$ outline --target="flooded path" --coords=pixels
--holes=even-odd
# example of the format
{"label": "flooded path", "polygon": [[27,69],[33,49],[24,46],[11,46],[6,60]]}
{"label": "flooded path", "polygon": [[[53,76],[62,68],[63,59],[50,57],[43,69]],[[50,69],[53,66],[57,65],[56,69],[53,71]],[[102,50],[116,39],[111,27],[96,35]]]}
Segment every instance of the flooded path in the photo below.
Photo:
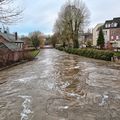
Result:
{"label": "flooded path", "polygon": [[120,120],[120,65],[113,63],[91,59],[86,58],[68,54],[54,49],[46,49],[41,51],[36,60],[14,67],[10,69],[6,70],[0,72],[0,120]]}

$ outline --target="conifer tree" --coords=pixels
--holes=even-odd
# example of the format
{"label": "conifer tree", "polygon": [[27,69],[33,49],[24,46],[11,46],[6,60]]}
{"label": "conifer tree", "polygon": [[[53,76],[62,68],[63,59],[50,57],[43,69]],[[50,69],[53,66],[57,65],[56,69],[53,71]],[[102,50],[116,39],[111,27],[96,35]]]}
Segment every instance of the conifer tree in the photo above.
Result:
{"label": "conifer tree", "polygon": [[97,41],[97,46],[101,47],[99,48],[102,49],[104,48],[104,35],[102,29],[102,27],[99,32],[99,35]]}

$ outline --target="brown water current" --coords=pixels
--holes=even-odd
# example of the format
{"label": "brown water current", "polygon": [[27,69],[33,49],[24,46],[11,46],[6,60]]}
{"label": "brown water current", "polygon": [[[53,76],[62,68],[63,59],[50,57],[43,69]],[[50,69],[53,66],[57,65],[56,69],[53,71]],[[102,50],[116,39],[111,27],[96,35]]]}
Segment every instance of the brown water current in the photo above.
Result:
{"label": "brown water current", "polygon": [[120,65],[114,63],[103,61],[91,59],[69,54],[53,49],[46,49],[41,51],[37,58],[33,61],[23,64],[14,67],[0,72],[0,120],[120,120]]}

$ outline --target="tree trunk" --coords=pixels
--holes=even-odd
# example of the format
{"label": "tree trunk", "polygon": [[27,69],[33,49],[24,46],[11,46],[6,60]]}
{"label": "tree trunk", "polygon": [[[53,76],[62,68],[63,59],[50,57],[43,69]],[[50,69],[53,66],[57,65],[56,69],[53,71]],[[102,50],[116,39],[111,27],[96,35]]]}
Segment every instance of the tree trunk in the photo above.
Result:
{"label": "tree trunk", "polygon": [[64,40],[63,45],[64,49],[66,45],[65,41]]}
{"label": "tree trunk", "polygon": [[79,33],[75,32],[73,39],[74,48],[79,48],[79,43],[78,38],[78,34]]}

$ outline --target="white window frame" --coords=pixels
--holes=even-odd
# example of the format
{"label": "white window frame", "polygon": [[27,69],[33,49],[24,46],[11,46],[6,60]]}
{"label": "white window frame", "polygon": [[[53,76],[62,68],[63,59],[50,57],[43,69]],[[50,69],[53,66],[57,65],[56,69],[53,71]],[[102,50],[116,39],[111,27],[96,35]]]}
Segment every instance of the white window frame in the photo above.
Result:
{"label": "white window frame", "polygon": [[111,36],[112,41],[114,38],[114,36]]}
{"label": "white window frame", "polygon": [[119,40],[119,36],[116,36],[116,40]]}
{"label": "white window frame", "polygon": [[108,28],[108,24],[106,24],[105,27]]}
{"label": "white window frame", "polygon": [[117,27],[118,24],[116,23],[114,23],[114,27]]}

